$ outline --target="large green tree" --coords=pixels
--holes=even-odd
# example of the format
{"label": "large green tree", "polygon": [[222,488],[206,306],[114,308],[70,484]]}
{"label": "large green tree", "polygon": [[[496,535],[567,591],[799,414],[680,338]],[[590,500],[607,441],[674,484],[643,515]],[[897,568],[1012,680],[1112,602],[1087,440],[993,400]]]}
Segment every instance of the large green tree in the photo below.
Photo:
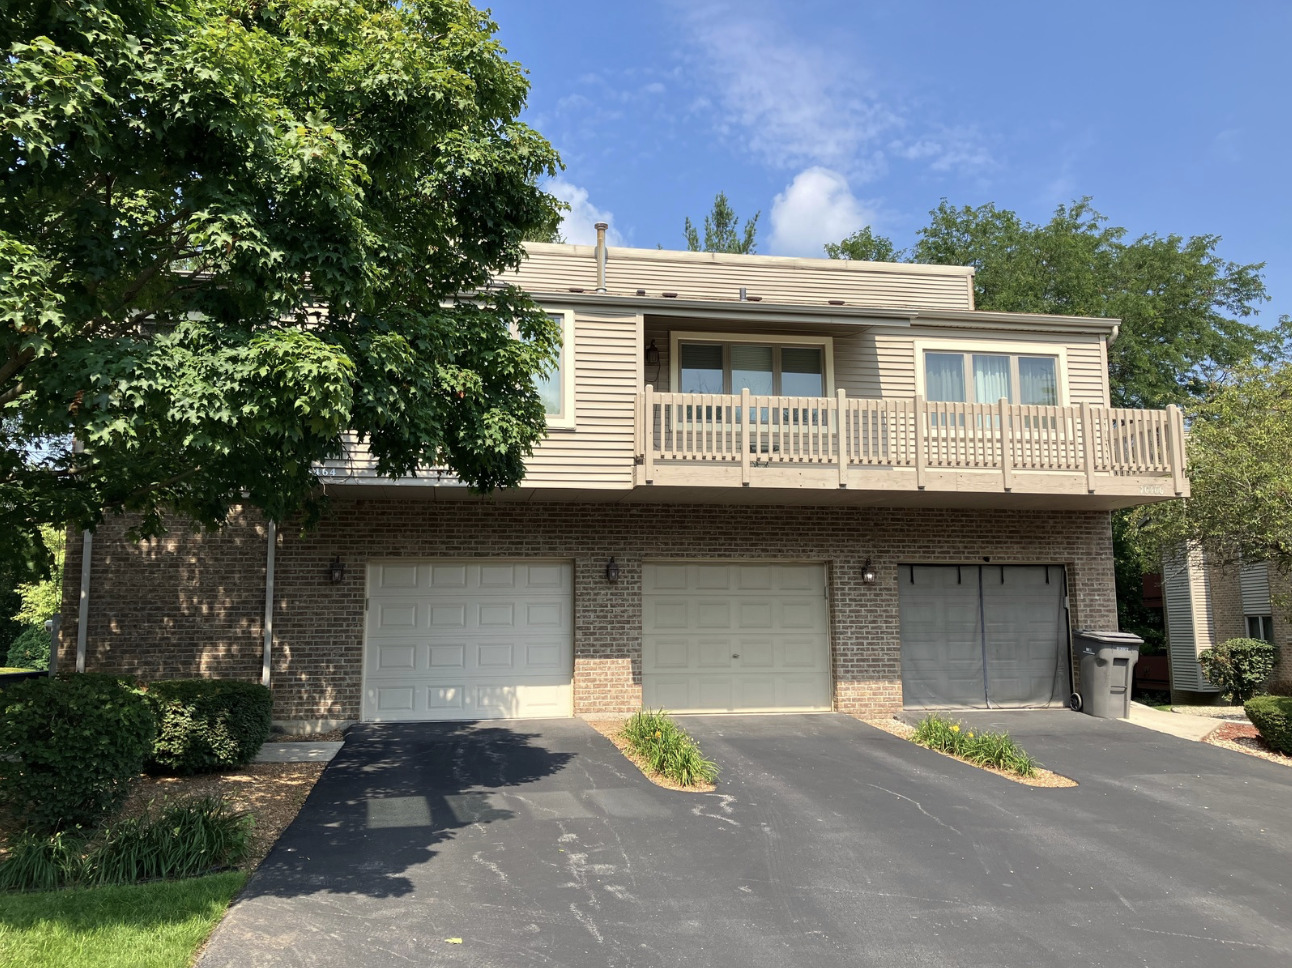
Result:
{"label": "large green tree", "polygon": [[741,226],[739,217],[731,206],[724,192],[719,192],[715,197],[712,211],[703,218],[704,233],[702,241],[698,230],[688,216],[685,220],[684,232],[688,250],[740,254],[752,254],[756,252],[757,223],[761,212],[757,212]]}
{"label": "large green tree", "polygon": [[505,59],[490,19],[462,0],[48,0],[7,6],[0,35],[0,430],[0,555],[19,556],[36,545],[42,521],[92,527],[105,512],[136,511],[144,534],[158,530],[166,510],[215,526],[234,502],[249,502],[279,519],[311,504],[316,461],[339,453],[347,429],[366,440],[382,474],[408,474],[421,463],[445,463],[477,489],[514,484],[523,475],[523,459],[546,428],[532,377],[551,364],[559,336],[546,316],[516,289],[486,285],[522,258],[522,237],[550,231],[560,211],[537,184],[560,164],[549,143],[517,119],[528,92],[522,67]]}
{"label": "large green tree", "polygon": [[1292,366],[1284,364],[1237,368],[1216,382],[1205,397],[1190,407],[1190,432],[1187,453],[1192,498],[1144,509],[1134,516],[1137,544],[1156,560],[1189,544],[1203,547],[1212,563],[1228,566],[1264,559],[1285,573],[1292,569]]}

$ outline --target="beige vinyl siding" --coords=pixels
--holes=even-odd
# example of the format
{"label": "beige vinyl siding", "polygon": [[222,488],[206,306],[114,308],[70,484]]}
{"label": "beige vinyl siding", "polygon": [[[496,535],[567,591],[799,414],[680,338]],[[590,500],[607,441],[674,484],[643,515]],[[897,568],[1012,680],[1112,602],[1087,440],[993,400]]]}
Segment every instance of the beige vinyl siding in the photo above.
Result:
{"label": "beige vinyl siding", "polygon": [[[653,298],[670,291],[682,299],[737,301],[741,287],[767,304],[787,303],[824,306],[832,299],[843,300],[848,306],[972,310],[972,271],[968,268],[761,256],[743,256],[610,247],[607,253],[606,287],[611,295],[632,296],[640,289]],[[560,293],[575,288],[591,293],[597,288],[595,247],[527,243],[528,256],[518,271],[499,277],[535,293]]]}
{"label": "beige vinyl siding", "polygon": [[[635,402],[640,370],[641,348],[639,343],[640,317],[636,314],[600,312],[580,309],[575,311],[574,340],[574,429],[553,429],[528,458],[524,487],[631,487],[633,483],[635,442]],[[557,309],[555,302],[544,308]]]}
{"label": "beige vinyl siding", "polygon": [[1216,644],[1212,605],[1204,558],[1201,552],[1194,551],[1187,556],[1174,556],[1163,563],[1163,585],[1172,688],[1189,691],[1216,691],[1203,674],[1196,658],[1201,651]]}

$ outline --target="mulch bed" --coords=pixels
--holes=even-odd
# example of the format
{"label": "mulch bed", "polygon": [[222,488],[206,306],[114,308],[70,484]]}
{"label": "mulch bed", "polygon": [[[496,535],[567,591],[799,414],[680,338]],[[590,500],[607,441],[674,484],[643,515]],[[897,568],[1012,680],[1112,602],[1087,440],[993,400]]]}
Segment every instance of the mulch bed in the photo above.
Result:
{"label": "mulch bed", "polygon": [[1211,744],[1238,751],[1292,767],[1292,757],[1272,750],[1261,736],[1255,726],[1249,723],[1226,723],[1220,726],[1207,737],[1206,742]]}

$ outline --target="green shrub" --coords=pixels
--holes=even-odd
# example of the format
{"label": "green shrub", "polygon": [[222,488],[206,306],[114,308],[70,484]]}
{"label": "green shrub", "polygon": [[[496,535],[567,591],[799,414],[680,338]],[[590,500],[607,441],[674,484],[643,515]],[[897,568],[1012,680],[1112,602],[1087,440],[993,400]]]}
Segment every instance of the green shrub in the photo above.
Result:
{"label": "green shrub", "polygon": [[103,828],[90,840],[79,828],[50,834],[24,833],[11,841],[9,857],[0,866],[0,890],[43,891],[75,885],[96,886],[195,876],[239,863],[248,855],[252,818],[218,797],[191,797],[165,804],[155,813],[151,806],[146,813]]}
{"label": "green shrub", "polygon": [[0,866],[0,890],[41,891],[55,890],[76,882],[82,877],[85,867],[85,838],[80,828],[50,834],[25,832],[18,835],[8,844],[9,856]]}
{"label": "green shrub", "polygon": [[245,858],[249,849],[252,820],[249,814],[233,810],[227,802],[217,797],[191,797],[165,804],[157,814],[149,812],[105,828],[96,839],[85,864],[84,882],[93,885],[126,884],[153,879],[190,877],[237,864]]}
{"label": "green shrub", "polygon": [[78,825],[91,826],[119,806],[128,791],[129,781],[141,772],[155,737],[156,723],[152,707],[143,695],[115,678],[80,673],[67,679],[39,678],[16,683],[0,694],[0,755],[13,761],[5,766],[5,782],[0,785],[0,798],[35,832],[51,832]]}
{"label": "green shrub", "polygon": [[1282,696],[1260,696],[1248,700],[1244,705],[1245,714],[1257,729],[1270,748],[1286,755],[1292,755],[1292,697]]}
{"label": "green shrub", "polygon": [[991,767],[1025,777],[1035,776],[1036,762],[1006,733],[983,732],[965,728],[961,723],[931,714],[918,724],[911,739],[920,745],[956,756],[976,765]]}
{"label": "green shrub", "polygon": [[664,712],[645,711],[636,714],[626,722],[622,733],[633,752],[645,759],[650,769],[684,786],[713,782],[719,773],[716,764],[704,758],[697,744]]}
{"label": "green shrub", "polygon": [[1231,697],[1234,702],[1242,703],[1249,699],[1263,686],[1275,667],[1277,654],[1273,645],[1260,640],[1244,638],[1234,638],[1212,648],[1203,650],[1198,657],[1199,664],[1208,680]]}
{"label": "green shrub", "polygon": [[42,627],[29,624],[15,638],[10,646],[7,656],[6,664],[11,667],[46,671],[49,667],[51,637]]}
{"label": "green shrub", "polygon": [[270,690],[263,685],[229,680],[207,679],[157,681],[149,685],[146,690],[156,706],[159,730],[149,767],[151,771],[184,775],[216,771],[245,764],[253,760],[270,733],[272,704]]}

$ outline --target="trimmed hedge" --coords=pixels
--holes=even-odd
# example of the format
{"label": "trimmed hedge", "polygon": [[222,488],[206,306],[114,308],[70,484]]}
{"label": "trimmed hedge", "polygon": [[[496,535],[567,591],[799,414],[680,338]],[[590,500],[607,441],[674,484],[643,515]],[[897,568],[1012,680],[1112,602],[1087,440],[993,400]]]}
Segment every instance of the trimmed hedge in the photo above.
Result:
{"label": "trimmed hedge", "polygon": [[1244,705],[1245,713],[1258,730],[1262,737],[1271,748],[1286,755],[1292,755],[1292,697],[1267,695],[1250,699]]}
{"label": "trimmed hedge", "polygon": [[6,664],[11,667],[46,671],[49,667],[51,644],[51,635],[40,626],[31,625],[25,627],[14,639],[7,653]]}
{"label": "trimmed hedge", "polygon": [[0,694],[0,754],[13,761],[3,765],[4,783],[0,785],[0,796],[34,832],[51,832],[77,825],[91,826],[120,806],[128,791],[128,782],[142,771],[156,734],[156,718],[151,703],[138,691],[114,677],[80,673],[67,679],[36,678],[14,684]]}
{"label": "trimmed hedge", "polygon": [[148,695],[156,707],[159,730],[149,767],[150,771],[183,775],[216,771],[245,764],[253,760],[270,733],[272,703],[270,689],[259,684],[217,679],[159,680],[148,685]]}

